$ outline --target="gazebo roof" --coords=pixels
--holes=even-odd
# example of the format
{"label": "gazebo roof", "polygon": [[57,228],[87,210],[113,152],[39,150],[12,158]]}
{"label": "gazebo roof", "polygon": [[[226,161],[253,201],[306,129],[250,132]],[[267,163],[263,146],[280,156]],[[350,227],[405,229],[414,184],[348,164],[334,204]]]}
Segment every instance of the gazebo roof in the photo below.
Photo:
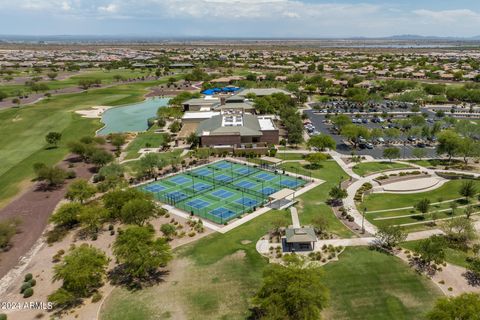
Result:
{"label": "gazebo roof", "polygon": [[297,243],[316,242],[317,238],[314,229],[310,227],[298,228],[293,228],[291,227],[286,229],[286,242],[289,243]]}

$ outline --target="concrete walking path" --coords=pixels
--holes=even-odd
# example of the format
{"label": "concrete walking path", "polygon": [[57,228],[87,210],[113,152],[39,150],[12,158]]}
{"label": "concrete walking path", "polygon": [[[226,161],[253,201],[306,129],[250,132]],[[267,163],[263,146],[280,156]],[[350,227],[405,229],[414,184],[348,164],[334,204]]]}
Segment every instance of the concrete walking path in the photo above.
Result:
{"label": "concrete walking path", "polygon": [[298,215],[297,209],[294,207],[290,207],[291,216],[292,220],[292,224],[293,228],[299,228],[301,227]]}

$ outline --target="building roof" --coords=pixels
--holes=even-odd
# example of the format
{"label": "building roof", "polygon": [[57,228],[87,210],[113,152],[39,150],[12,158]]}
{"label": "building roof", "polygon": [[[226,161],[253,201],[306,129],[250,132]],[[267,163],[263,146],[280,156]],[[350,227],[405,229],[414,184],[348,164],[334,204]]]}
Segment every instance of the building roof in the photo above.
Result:
{"label": "building roof", "polygon": [[184,102],[183,101],[183,105],[210,105],[212,106],[220,102],[220,99],[215,97],[209,97],[207,98],[196,98],[190,99]]}
{"label": "building roof", "polygon": [[286,231],[286,242],[289,243],[298,243],[313,242],[317,241],[317,238],[314,229],[310,227],[305,227],[303,228],[287,228]]}
{"label": "building roof", "polygon": [[248,102],[229,102],[229,103],[222,105],[218,105],[214,108],[222,110],[229,109],[248,110],[254,110],[255,108],[253,104]]}
{"label": "building roof", "polygon": [[282,93],[287,95],[291,95],[291,93],[283,89],[275,88],[252,88],[248,89],[245,89],[239,92],[236,96],[241,96],[245,97],[249,94],[254,94],[257,96],[266,96],[271,95],[277,93]]}
{"label": "building roof", "polygon": [[258,117],[259,124],[261,128],[262,131],[276,130],[276,128],[271,117],[263,116],[262,117]]}
{"label": "building roof", "polygon": [[234,114],[223,114],[215,116],[200,123],[197,129],[197,134],[200,136],[223,135],[259,136],[262,136],[261,127],[256,116],[249,114],[241,114],[238,113]]}
{"label": "building roof", "polygon": [[215,116],[219,116],[220,114],[220,112],[210,111],[186,111],[182,117],[182,120],[191,120],[198,119],[200,120],[205,119],[209,119]]}

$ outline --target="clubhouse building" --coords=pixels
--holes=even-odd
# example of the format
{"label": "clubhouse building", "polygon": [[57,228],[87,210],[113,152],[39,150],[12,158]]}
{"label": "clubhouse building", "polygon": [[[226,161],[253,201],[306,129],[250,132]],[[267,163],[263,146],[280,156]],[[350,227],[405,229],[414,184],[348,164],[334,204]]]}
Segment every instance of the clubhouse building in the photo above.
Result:
{"label": "clubhouse building", "polygon": [[247,97],[256,96],[265,96],[277,93],[292,95],[288,92],[281,89],[245,89],[230,95],[206,96],[202,98],[188,100],[183,103],[184,115],[182,119],[182,130],[179,135],[180,138],[185,138],[194,133],[198,136],[202,147],[237,149],[258,149],[266,150],[269,145],[275,144],[279,144],[279,130],[276,124],[277,118],[275,115],[257,115],[253,102]]}

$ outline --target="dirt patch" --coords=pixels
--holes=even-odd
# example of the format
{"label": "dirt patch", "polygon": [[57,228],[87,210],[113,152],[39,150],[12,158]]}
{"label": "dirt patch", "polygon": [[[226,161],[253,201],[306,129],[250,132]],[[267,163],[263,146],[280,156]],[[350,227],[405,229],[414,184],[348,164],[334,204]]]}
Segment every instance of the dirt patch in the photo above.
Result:
{"label": "dirt patch", "polygon": [[241,243],[242,245],[246,245],[252,243],[252,241],[248,240],[242,240]]}
{"label": "dirt patch", "polygon": [[[0,220],[8,219],[13,217],[20,218],[21,222],[20,228],[20,233],[16,234],[12,239],[12,248],[8,251],[0,254],[0,277],[5,276],[7,272],[18,264],[21,257],[26,254],[40,237],[47,226],[48,218],[59,202],[63,199],[70,180],[61,187],[54,190],[44,191],[39,188],[39,184],[34,184],[24,193],[6,206],[0,210]],[[88,179],[92,176],[91,165],[78,162],[68,170],[75,170],[77,177]],[[66,168],[68,164],[74,162],[73,158],[69,157],[59,165]]]}

